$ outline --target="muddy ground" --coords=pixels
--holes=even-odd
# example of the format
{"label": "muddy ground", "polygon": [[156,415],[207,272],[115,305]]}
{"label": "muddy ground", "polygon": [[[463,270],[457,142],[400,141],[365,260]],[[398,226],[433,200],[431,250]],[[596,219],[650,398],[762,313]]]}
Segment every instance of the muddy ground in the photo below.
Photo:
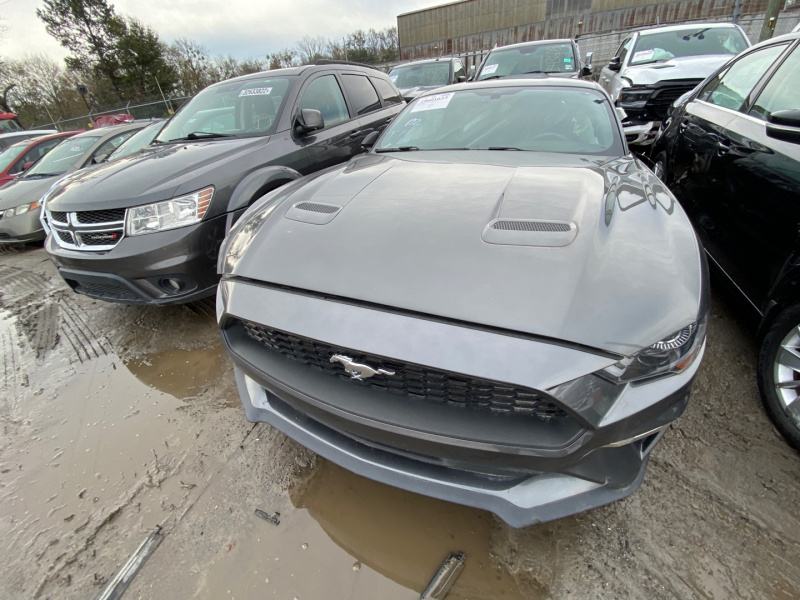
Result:
{"label": "muddy ground", "polygon": [[[800,459],[779,437],[760,408],[755,381],[754,344],[741,312],[715,286],[708,351],[688,410],[656,448],[642,490],[622,502],[552,523],[514,531],[488,513],[414,495],[357,477],[315,456],[267,426],[247,424],[240,407],[230,364],[215,329],[213,301],[162,309],[111,305],[76,295],[65,287],[41,248],[0,249],[0,344],[2,377],[0,459],[0,599],[94,598],[156,525],[163,527],[163,540],[123,597],[147,599],[412,599],[417,597],[450,551],[465,551],[467,565],[448,599],[623,598],[797,598],[800,593]],[[278,527],[256,516],[255,508],[281,515]]]}

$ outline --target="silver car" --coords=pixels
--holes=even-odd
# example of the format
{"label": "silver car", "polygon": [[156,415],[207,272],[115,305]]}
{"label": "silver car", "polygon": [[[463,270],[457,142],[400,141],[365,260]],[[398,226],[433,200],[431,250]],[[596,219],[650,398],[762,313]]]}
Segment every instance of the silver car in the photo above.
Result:
{"label": "silver car", "polygon": [[622,42],[614,57],[600,72],[599,83],[626,114],[623,124],[628,143],[635,146],[649,146],[653,141],[670,105],[683,94],[690,91],[733,56],[748,48],[752,44],[739,26],[727,23],[694,23],[689,25],[666,26],[634,32]]}
{"label": "silver car", "polygon": [[613,105],[596,83],[577,80],[550,79],[500,80],[450,86],[418,96],[387,128],[370,152],[338,167],[292,182],[257,201],[234,227],[221,248],[218,317],[248,420],[267,422],[323,456],[355,472],[412,491],[493,511],[513,527],[551,520],[624,498],[640,487],[651,451],[669,426],[684,410],[704,351],[708,288],[705,259],[690,223],[672,195],[644,165],[629,154]]}

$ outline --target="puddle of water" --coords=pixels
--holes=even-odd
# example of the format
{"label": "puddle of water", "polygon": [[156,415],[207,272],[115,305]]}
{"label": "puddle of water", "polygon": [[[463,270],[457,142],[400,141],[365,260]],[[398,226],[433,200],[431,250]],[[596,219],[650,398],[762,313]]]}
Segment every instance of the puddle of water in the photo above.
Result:
{"label": "puddle of water", "polygon": [[202,393],[207,390],[212,382],[221,376],[227,367],[227,357],[221,343],[209,348],[189,351],[181,349],[173,348],[160,353],[128,360],[125,365],[138,379],[148,386],[181,399],[186,399]]}
{"label": "puddle of water", "polygon": [[464,570],[448,596],[449,600],[484,598],[495,598],[536,600],[535,592],[522,586],[506,569],[498,567],[491,554],[492,528],[501,527],[488,512],[434,499],[381,484],[354,474],[330,462],[322,461],[314,475],[305,487],[292,489],[290,496],[295,506],[306,510],[340,548],[362,564],[418,594],[422,592],[450,552],[464,551],[467,557]]}

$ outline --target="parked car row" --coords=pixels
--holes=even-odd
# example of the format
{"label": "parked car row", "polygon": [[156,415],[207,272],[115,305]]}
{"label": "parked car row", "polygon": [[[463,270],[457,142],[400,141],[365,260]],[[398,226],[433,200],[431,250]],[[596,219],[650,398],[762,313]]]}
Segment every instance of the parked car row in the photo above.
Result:
{"label": "parked car row", "polygon": [[[679,74],[692,45],[742,51],[667,110],[652,147],[655,173],[629,148],[632,102],[647,112],[676,81],[658,74],[636,99],[590,81],[573,40],[523,44],[492,50],[469,83],[457,58],[407,64],[388,75],[367,67],[336,62],[259,73],[221,82],[201,91],[162,127],[132,135],[128,155],[61,178],[43,197],[47,251],[70,288],[93,298],[129,304],[174,305],[217,293],[217,315],[248,420],[267,422],[321,455],[357,473],[416,492],[490,510],[515,527],[555,519],[623,498],[640,487],[651,452],[672,422],[683,413],[705,350],[709,287],[706,252],[764,315],[759,380],[769,412],[789,441],[799,449],[800,303],[795,288],[800,125],[800,33],[751,47],[736,26],[695,26],[637,33],[629,39],[618,73],[650,69]],[[59,146],[10,185],[40,172]]]}

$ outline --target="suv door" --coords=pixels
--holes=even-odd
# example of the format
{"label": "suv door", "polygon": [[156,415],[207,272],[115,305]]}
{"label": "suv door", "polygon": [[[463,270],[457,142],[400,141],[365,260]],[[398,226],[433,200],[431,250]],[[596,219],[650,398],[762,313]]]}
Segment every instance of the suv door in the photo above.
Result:
{"label": "suv door", "polygon": [[[344,162],[356,153],[355,148],[360,152],[360,143],[356,146],[351,134],[357,131],[358,123],[351,118],[340,84],[334,72],[328,72],[309,79],[301,91],[292,113],[292,137],[298,145],[305,149],[307,164],[300,165],[299,172],[306,174]],[[323,118],[324,125],[322,129],[305,134],[298,134],[294,129],[294,116],[302,109],[311,109],[318,110]]]}
{"label": "suv door", "polygon": [[350,102],[351,112],[358,116],[358,129],[351,134],[352,141],[357,145],[353,150],[353,155],[362,152],[361,141],[369,134],[374,131],[381,132],[397,113],[399,109],[390,107],[394,102],[382,102],[380,95],[371,81],[378,78],[370,78],[365,75],[354,73],[344,73],[342,77],[346,93]]}
{"label": "suv door", "polygon": [[[670,162],[670,180],[674,182],[674,190],[697,226],[708,252],[732,278],[738,281],[752,281],[741,272],[745,252],[749,252],[741,238],[743,231],[736,223],[744,218],[732,187],[730,177],[741,165],[754,159],[764,146],[754,145],[741,139],[731,140],[731,134],[752,91],[788,47],[788,43],[766,46],[737,60],[706,83],[694,99],[687,103],[678,123],[678,132]],[[748,284],[747,294],[751,299],[758,294],[752,285]],[[752,201],[758,201],[765,195],[762,190]]]}
{"label": "suv door", "polygon": [[718,196],[713,198],[725,235],[718,235],[720,248],[741,270],[745,290],[762,309],[788,258],[798,247],[798,226],[800,222],[800,145],[766,136],[766,120],[770,114],[781,110],[800,109],[800,50],[797,45],[775,71],[769,81],[755,90],[756,98],[749,101],[721,133],[718,151],[711,158],[710,170],[723,182]]}
{"label": "suv door", "polygon": [[618,98],[622,85],[621,73],[624,68],[628,53],[632,47],[636,36],[634,35],[624,40],[618,49],[614,57],[619,59],[620,71],[614,71],[606,66],[602,68],[599,79],[600,84],[609,94],[614,102]]}

